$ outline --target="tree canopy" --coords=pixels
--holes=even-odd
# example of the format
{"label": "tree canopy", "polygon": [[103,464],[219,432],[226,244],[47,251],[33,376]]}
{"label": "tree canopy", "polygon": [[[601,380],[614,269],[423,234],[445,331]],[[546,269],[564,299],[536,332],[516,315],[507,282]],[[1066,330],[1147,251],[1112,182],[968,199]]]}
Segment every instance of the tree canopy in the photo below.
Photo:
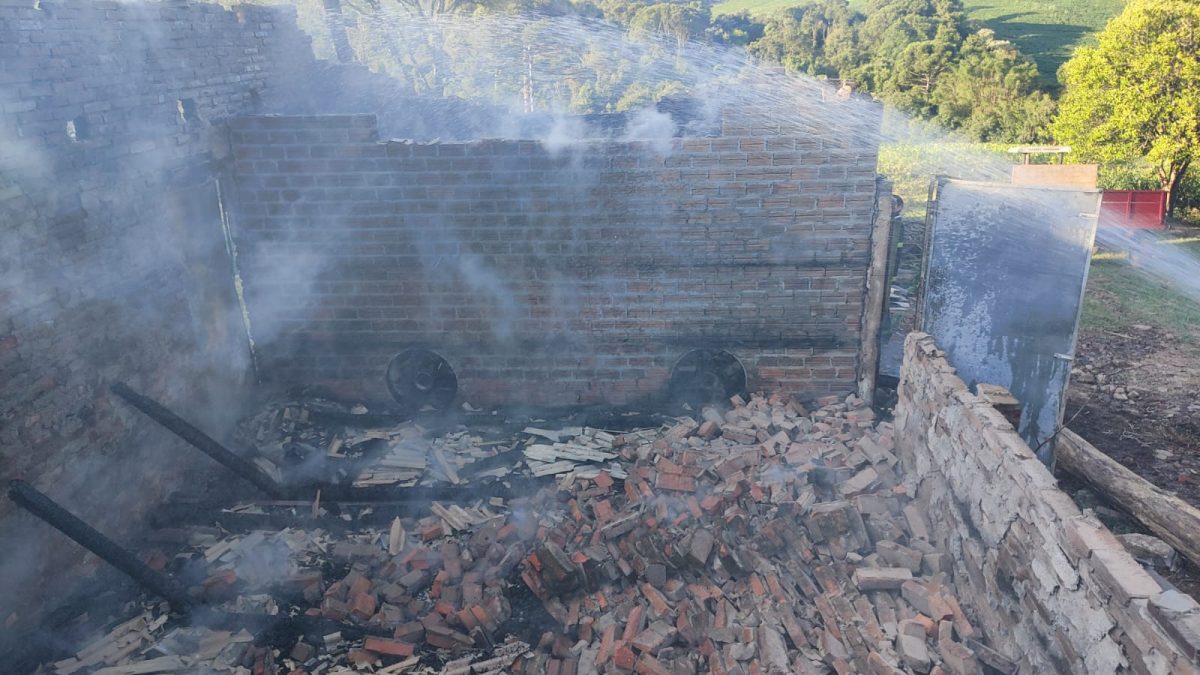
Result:
{"label": "tree canopy", "polygon": [[[1018,143],[1048,140],[1046,131],[1055,105],[1051,97],[1037,88],[1037,66],[1011,44],[968,22],[961,0],[869,0],[862,13],[855,12],[845,0],[818,0],[782,11],[762,22],[746,14],[713,16],[708,0],[346,0],[350,12],[398,12],[417,17],[417,23],[385,20],[356,22],[356,42],[367,45],[372,64],[411,84],[414,93],[505,98],[522,97],[533,110],[566,104],[572,112],[589,113],[622,110],[658,100],[685,78],[662,65],[661,45],[671,45],[679,56],[694,42],[745,46],[752,56],[810,76],[843,80],[918,119],[934,120],[975,140]],[[618,49],[602,44],[566,45],[553,25],[536,20],[525,30],[479,37],[439,22],[437,17],[452,14],[518,14],[536,17],[571,15],[607,21],[627,31],[633,42]],[[677,59],[677,66],[686,68],[687,59]]]}
{"label": "tree canopy", "polygon": [[751,52],[762,59],[779,63],[791,70],[815,76],[838,77],[840,72],[854,63],[855,39],[853,24],[855,16],[844,0],[823,0],[813,4],[783,11],[770,19],[763,28],[762,37],[750,45]]}
{"label": "tree canopy", "polygon": [[1111,21],[1099,36],[1097,46],[1080,48],[1059,74],[1066,87],[1053,128],[1058,140],[1072,146],[1080,158],[1109,163],[1150,162],[1163,189],[1176,196],[1182,178],[1192,164],[1200,144],[1200,5],[1193,0],[1132,0],[1123,13]]}
{"label": "tree canopy", "polygon": [[821,0],[777,14],[766,22],[762,38],[749,44],[750,51],[762,59],[778,62],[797,72],[852,81],[856,87],[919,119],[933,119],[976,140],[1023,142],[1044,141],[1055,104],[1051,97],[1037,88],[1037,66],[1008,42],[997,39],[991,30],[975,28],[967,19],[960,0],[872,0],[861,14],[852,11],[845,0]]}
{"label": "tree canopy", "polygon": [[686,4],[659,3],[644,6],[633,15],[629,25],[630,34],[636,37],[645,34],[660,34],[674,39],[681,50],[688,41],[701,38],[710,24],[710,12],[708,7],[698,2]]}

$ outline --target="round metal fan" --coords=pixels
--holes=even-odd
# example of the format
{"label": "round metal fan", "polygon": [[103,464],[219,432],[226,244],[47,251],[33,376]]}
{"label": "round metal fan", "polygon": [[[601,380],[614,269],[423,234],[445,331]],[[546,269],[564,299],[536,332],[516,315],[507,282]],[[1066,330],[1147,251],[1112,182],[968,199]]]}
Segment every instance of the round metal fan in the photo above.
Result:
{"label": "round metal fan", "polygon": [[690,351],[680,358],[672,370],[668,392],[673,402],[697,408],[707,404],[725,401],[734,395],[743,392],[746,387],[746,373],[740,362],[730,352],[713,349],[699,349]]}
{"label": "round metal fan", "polygon": [[457,394],[457,377],[447,361],[435,352],[421,348],[410,348],[394,356],[389,363],[386,374],[386,384],[391,395],[406,411],[417,411],[428,408],[440,411],[448,409]]}

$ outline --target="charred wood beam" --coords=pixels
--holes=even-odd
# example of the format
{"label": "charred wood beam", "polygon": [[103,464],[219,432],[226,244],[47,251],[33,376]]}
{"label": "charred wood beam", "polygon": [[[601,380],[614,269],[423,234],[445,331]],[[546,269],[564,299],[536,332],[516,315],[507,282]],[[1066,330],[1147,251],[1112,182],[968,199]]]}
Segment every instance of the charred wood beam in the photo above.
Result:
{"label": "charred wood beam", "polygon": [[253,484],[274,500],[313,499],[319,490],[322,502],[394,502],[418,504],[434,501],[465,501],[524,494],[526,489],[540,489],[540,481],[513,481],[512,488],[499,483],[482,486],[454,487],[411,487],[385,486],[355,487],[348,484],[324,483],[290,486],[281,485],[251,462],[238,455],[156,401],[133,390],[123,383],[117,382],[110,387],[113,392],[134,407],[235,474]]}
{"label": "charred wood beam", "polygon": [[[160,507],[150,518],[151,527],[162,529],[171,529],[189,525],[219,525],[229,532],[242,532],[258,530],[280,530],[290,527],[304,527],[319,528],[334,533],[352,532],[363,527],[382,527],[390,523],[393,518],[428,514],[427,505],[423,508],[415,504],[399,503],[359,502],[360,506],[371,505],[371,512],[364,515],[356,515],[343,509],[335,509],[327,516],[311,517],[311,502],[254,503],[262,508],[263,513],[254,513],[223,510],[223,506],[179,504],[167,504]],[[350,513],[352,519],[348,521],[341,517],[341,513]],[[344,508],[346,503],[336,504]]]}
{"label": "charred wood beam", "polygon": [[359,414],[337,411],[308,408],[310,420],[316,424],[357,428],[371,428],[393,426],[397,426],[412,419],[411,416],[383,413],[369,413]]}
{"label": "charred wood beam", "polygon": [[235,453],[168,409],[149,397],[139,394],[122,382],[112,384],[111,391],[146,415],[194,447],[200,450],[238,476],[251,483],[270,496],[279,499],[287,496],[287,491],[258,467]]}
{"label": "charred wood beam", "polygon": [[356,487],[346,484],[318,484],[307,486],[302,493],[307,498],[314,498],[319,489],[322,503],[336,502],[342,504],[358,502],[371,503],[389,503],[413,505],[426,505],[433,501],[467,503],[498,497],[507,499],[535,492],[547,481],[537,478],[521,478],[505,482],[499,482],[462,486],[417,486],[407,487],[391,485]]}
{"label": "charred wood beam", "polygon": [[482,473],[496,469],[506,467],[517,466],[524,459],[523,450],[526,444],[524,441],[517,441],[509,448],[500,452],[494,456],[477,460],[458,470],[459,478],[469,479]]}
{"label": "charred wood beam", "polygon": [[8,484],[8,495],[11,500],[134,580],[149,591],[168,601],[177,612],[186,613],[192,608],[192,602],[183,589],[172,579],[152,570],[134,555],[68,511],[24,481],[14,480]]}
{"label": "charred wood beam", "polygon": [[[281,529],[300,525],[323,528],[335,532],[353,531],[356,527],[388,525],[394,517],[408,517],[418,513],[427,513],[432,502],[468,504],[493,497],[509,500],[534,493],[553,480],[553,476],[510,481],[509,485],[498,483],[480,486],[435,488],[417,487],[390,487],[372,494],[350,496],[368,498],[339,500],[327,499],[323,490],[320,503],[330,509],[330,516],[311,517],[312,500],[288,500],[239,502],[237,506],[259,506],[265,513],[249,513],[224,510],[229,504],[211,502],[197,503],[170,503],[160,506],[150,517],[150,525],[161,530],[187,525],[207,525],[218,524],[231,531],[249,531],[259,529]],[[356,515],[349,522],[340,516],[355,506],[372,508],[369,514]],[[356,487],[354,491],[373,492]]]}
{"label": "charred wood beam", "polygon": [[353,641],[368,635],[391,636],[392,631],[380,626],[358,625],[317,616],[299,614],[293,616],[213,611],[193,615],[191,623],[205,626],[211,629],[231,630],[236,631],[244,628],[255,636],[255,645],[289,649],[301,635],[312,641],[318,642],[326,635],[339,631],[345,640]]}

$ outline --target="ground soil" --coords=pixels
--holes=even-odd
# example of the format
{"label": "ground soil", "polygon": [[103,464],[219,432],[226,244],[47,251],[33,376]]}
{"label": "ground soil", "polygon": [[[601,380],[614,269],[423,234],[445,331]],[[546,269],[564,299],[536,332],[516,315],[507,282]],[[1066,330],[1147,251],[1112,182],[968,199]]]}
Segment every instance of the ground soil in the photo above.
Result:
{"label": "ground soil", "polygon": [[[1102,451],[1162,489],[1164,489],[1200,508],[1200,347],[1195,341],[1148,325],[1133,325],[1125,332],[1094,329],[1081,331],[1065,418],[1067,425]],[[1060,474],[1064,489],[1073,494],[1081,507],[1092,508],[1116,532],[1144,531],[1139,525],[1099,498],[1084,485]],[[1180,570],[1158,570],[1165,578],[1196,597],[1200,597],[1200,571],[1186,564]]]}
{"label": "ground soil", "polygon": [[[1200,347],[1180,342],[1176,336],[1152,328],[1127,335],[1107,331],[1085,332],[1081,337],[1077,352],[1077,364],[1083,372],[1075,374],[1069,394],[1067,417],[1070,427],[1115,459],[1162,488],[1174,492],[1194,505],[1200,506]],[[1102,373],[1104,382],[1095,382]]]}

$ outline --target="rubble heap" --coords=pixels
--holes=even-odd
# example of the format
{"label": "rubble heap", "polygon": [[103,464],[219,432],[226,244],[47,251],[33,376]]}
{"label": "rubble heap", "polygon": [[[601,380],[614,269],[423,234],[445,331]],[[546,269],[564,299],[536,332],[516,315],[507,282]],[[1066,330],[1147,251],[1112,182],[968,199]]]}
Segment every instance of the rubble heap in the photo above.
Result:
{"label": "rubble heap", "polygon": [[653,437],[616,437],[612,443],[630,467],[621,487],[604,475],[537,495],[531,511],[542,514],[535,550],[523,560],[521,577],[563,629],[560,635],[544,638],[531,673],[804,673],[982,672],[980,663],[1010,673],[1014,664],[983,644],[947,582],[950,559],[932,547],[926,519],[908,501],[887,423],[875,426],[873,412],[856,399],[822,398],[812,415],[795,402],[757,397],[723,414],[709,408],[699,422],[687,419]]}
{"label": "rubble heap", "polygon": [[[532,495],[463,508],[434,504],[429,516],[393,519],[389,527],[335,537],[321,532],[289,537],[283,610],[366,629],[366,638],[348,639],[338,633],[272,651],[237,637],[221,659],[201,663],[197,654],[179,656],[182,664],[217,671],[319,675],[352,671],[469,673],[512,672],[570,675],[605,672],[670,673],[977,673],[986,667],[1012,673],[1015,664],[987,646],[955,597],[948,556],[932,547],[927,521],[913,505],[892,446],[892,425],[876,422],[873,411],[855,397],[818,399],[812,411],[786,397],[754,397],[748,402],[735,397],[729,410],[708,409],[660,428],[618,434],[589,429],[526,429],[522,472],[551,476],[554,482]],[[125,662],[129,666],[178,653],[141,645]],[[218,564],[235,546],[204,539],[205,560]],[[209,572],[234,593],[237,565]],[[241,610],[262,592],[246,588],[234,601]],[[59,664],[58,672],[79,672],[78,659]],[[444,455],[428,465],[449,463]]]}

